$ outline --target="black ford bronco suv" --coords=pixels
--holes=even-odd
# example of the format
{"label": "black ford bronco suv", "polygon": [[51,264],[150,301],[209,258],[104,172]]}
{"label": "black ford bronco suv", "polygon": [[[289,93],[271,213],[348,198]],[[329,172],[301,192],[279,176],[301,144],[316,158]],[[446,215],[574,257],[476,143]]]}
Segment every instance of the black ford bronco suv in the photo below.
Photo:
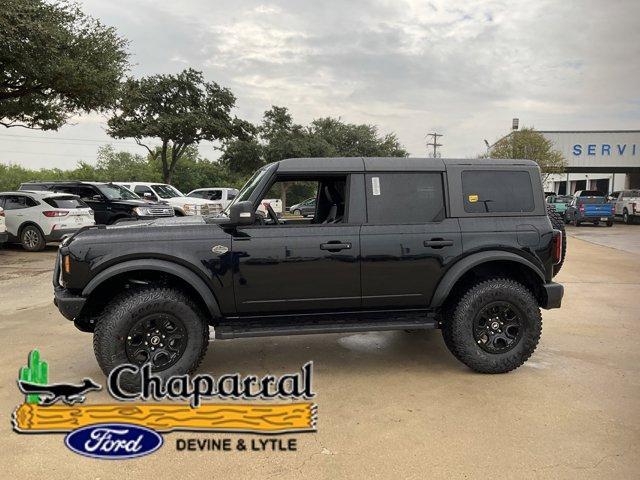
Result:
{"label": "black ford bronco suv", "polygon": [[[537,347],[542,327],[540,308],[560,308],[564,288],[551,280],[563,258],[563,234],[553,227],[546,210],[539,168],[534,162],[515,160],[457,160],[402,158],[292,158],[267,165],[256,172],[221,216],[165,219],[85,228],[61,243],[54,274],[55,302],[62,314],[84,332],[93,332],[95,355],[105,374],[122,363],[149,364],[162,377],[196,370],[210,341],[261,336],[441,328],[447,348],[461,361],[478,372],[505,373],[523,364]],[[313,218],[280,217],[265,203],[268,216],[255,213],[264,199],[279,196],[283,182],[315,192],[316,206]]]}

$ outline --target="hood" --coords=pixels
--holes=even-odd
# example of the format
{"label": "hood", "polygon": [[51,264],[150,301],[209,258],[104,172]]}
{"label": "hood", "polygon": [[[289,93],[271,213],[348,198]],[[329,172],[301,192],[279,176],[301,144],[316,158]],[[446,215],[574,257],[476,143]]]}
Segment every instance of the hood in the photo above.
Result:
{"label": "hood", "polygon": [[162,207],[166,207],[166,203],[150,202],[146,200],[140,199],[134,199],[130,200],[111,200],[110,202],[115,204],[128,206],[135,207],[143,206],[144,207],[155,207],[153,206]]}

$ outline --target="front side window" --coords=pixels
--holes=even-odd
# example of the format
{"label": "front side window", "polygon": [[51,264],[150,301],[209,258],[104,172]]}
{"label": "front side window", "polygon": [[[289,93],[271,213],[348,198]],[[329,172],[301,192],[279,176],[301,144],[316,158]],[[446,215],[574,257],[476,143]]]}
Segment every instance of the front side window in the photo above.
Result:
{"label": "front side window", "polygon": [[505,213],[532,212],[535,208],[533,189],[529,173],[525,171],[506,171],[474,170],[462,172],[462,184],[464,208],[467,213],[483,213],[496,212]]}
{"label": "front side window", "polygon": [[440,173],[373,173],[365,175],[366,181],[367,210],[368,224],[417,224],[441,221],[444,217],[444,203],[442,177]]}

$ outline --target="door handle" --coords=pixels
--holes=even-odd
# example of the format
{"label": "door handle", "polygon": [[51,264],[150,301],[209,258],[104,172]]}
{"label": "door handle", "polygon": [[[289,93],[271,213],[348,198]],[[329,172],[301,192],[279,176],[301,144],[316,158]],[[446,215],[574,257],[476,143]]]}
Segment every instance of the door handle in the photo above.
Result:
{"label": "door handle", "polygon": [[331,241],[333,242],[324,243],[320,245],[320,249],[323,250],[334,251],[338,251],[346,249],[351,249],[351,243],[343,243],[336,241]]}
{"label": "door handle", "polygon": [[434,248],[435,249],[439,249],[448,246],[453,246],[454,243],[453,240],[446,239],[440,238],[434,238],[429,240],[425,240],[423,244],[426,247]]}

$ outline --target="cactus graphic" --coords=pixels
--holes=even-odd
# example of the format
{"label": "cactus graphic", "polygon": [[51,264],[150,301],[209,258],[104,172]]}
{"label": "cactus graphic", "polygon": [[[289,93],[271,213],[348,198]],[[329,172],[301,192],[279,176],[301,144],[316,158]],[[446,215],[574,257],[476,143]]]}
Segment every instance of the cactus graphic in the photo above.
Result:
{"label": "cactus graphic", "polygon": [[[35,349],[29,353],[28,362],[28,366],[21,367],[19,374],[19,379],[25,381],[37,384],[48,384],[48,365],[46,361],[40,360],[40,355],[39,350]],[[38,404],[40,400],[40,395],[36,394],[26,395],[26,403],[31,404]]]}

